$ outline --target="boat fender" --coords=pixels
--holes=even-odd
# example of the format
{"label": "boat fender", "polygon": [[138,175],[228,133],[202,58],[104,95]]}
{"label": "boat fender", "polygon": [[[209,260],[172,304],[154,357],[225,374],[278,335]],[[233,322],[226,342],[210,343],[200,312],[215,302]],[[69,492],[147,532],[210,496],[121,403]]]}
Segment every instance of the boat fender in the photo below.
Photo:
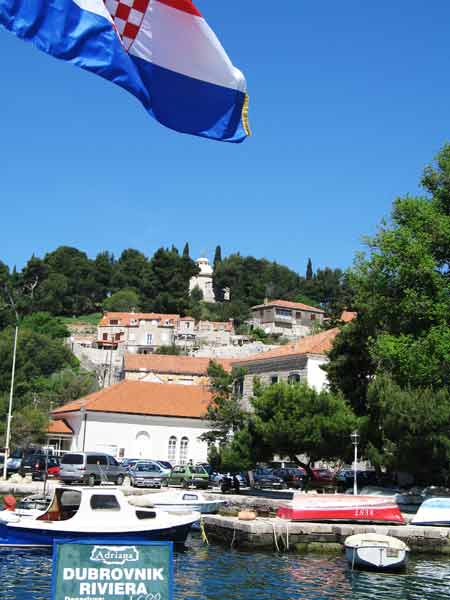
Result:
{"label": "boat fender", "polygon": [[255,511],[245,510],[239,511],[238,518],[239,520],[248,521],[255,520],[257,516]]}
{"label": "boat fender", "polygon": [[10,511],[14,511],[16,508],[17,503],[15,497],[11,495],[7,495],[3,497],[4,510]]}

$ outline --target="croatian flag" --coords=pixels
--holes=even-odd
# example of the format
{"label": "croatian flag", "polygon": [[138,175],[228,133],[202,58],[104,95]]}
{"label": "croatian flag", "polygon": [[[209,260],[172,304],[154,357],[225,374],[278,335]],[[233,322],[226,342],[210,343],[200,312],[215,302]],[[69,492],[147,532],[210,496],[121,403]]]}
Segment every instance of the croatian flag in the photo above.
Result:
{"label": "croatian flag", "polygon": [[177,131],[223,141],[242,142],[249,133],[247,118],[248,101],[245,78],[239,70],[234,67],[214,33],[190,0],[0,0],[0,24],[20,38],[33,43],[42,51],[104,77],[127,90],[139,99],[149,113],[162,124]]}

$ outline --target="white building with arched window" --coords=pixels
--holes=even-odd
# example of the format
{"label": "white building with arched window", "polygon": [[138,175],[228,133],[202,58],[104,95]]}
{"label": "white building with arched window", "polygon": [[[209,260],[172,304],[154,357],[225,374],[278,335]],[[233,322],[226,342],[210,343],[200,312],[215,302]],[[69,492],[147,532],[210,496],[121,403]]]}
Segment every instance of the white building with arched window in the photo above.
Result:
{"label": "white building with arched window", "polygon": [[69,451],[104,451],[118,458],[142,458],[160,460],[167,460],[173,464],[184,464],[190,461],[203,462],[207,460],[208,443],[201,440],[200,436],[211,429],[210,425],[204,417],[212,396],[206,386],[186,386],[125,380],[79,400],[67,404],[53,411],[52,415],[55,420],[63,419],[73,433],[71,438]]}

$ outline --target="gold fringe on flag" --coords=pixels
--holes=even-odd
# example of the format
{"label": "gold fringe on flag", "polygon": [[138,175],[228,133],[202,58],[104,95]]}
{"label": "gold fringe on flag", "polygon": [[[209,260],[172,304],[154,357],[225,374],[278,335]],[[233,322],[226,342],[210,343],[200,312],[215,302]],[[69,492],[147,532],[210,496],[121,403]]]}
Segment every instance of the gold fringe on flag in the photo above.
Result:
{"label": "gold fringe on flag", "polygon": [[244,104],[242,110],[242,122],[244,129],[245,132],[247,136],[251,136],[252,134],[249,123],[248,113],[249,109],[249,96],[247,93],[245,96]]}

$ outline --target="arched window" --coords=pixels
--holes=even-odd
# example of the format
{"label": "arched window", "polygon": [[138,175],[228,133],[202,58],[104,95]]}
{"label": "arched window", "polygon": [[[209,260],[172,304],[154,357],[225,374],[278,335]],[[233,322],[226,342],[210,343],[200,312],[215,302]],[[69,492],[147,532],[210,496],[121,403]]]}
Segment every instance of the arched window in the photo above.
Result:
{"label": "arched window", "polygon": [[179,453],[180,465],[181,463],[183,465],[187,463],[188,455],[188,449],[189,441],[187,437],[183,437],[181,440],[180,445],[180,455]]}
{"label": "arched window", "polygon": [[174,435],[169,438],[168,447],[168,461],[171,462],[176,460],[176,455],[177,439]]}
{"label": "arched window", "polygon": [[288,383],[290,384],[299,383],[301,380],[301,378],[299,374],[297,373],[293,373],[288,376]]}
{"label": "arched window", "polygon": [[150,436],[146,431],[141,431],[137,433],[135,441],[135,456],[139,458],[149,458],[151,455],[151,441]]}

